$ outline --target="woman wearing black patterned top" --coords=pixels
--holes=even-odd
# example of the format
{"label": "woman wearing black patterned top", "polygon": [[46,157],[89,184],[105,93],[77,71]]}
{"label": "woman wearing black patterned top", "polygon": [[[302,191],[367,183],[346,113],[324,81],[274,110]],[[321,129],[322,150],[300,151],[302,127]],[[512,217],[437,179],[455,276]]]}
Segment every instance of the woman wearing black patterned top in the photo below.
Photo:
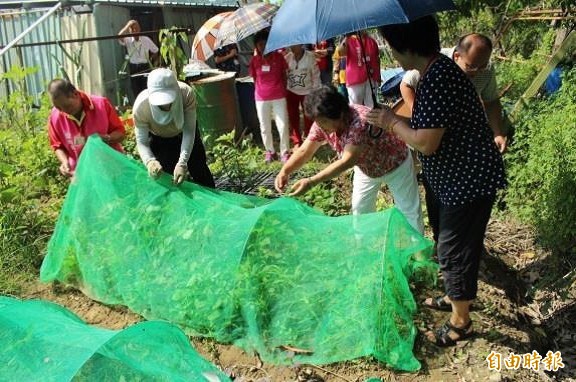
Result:
{"label": "woman wearing black patterned top", "polygon": [[368,121],[381,128],[391,130],[418,151],[427,184],[427,204],[430,217],[436,217],[437,247],[439,263],[444,277],[446,295],[435,299],[428,299],[423,303],[429,307],[452,311],[450,319],[438,330],[427,334],[430,340],[441,346],[450,346],[472,334],[472,323],[469,313],[471,303],[476,298],[479,262],[482,253],[485,232],[497,191],[506,186],[502,158],[493,140],[491,131],[480,101],[472,84],[453,61],[439,53],[440,49],[438,26],[433,16],[427,16],[407,24],[389,25],[380,28],[380,32],[390,47],[394,56],[405,70],[416,69],[421,75],[410,125],[400,120],[387,108],[370,111]]}

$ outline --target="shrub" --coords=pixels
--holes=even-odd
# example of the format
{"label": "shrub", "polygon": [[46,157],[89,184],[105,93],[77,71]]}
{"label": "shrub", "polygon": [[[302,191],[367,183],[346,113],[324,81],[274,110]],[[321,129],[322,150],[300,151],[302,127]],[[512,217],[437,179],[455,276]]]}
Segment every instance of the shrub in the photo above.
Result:
{"label": "shrub", "polygon": [[16,293],[25,281],[29,280],[37,273],[39,266],[68,182],[58,174],[57,160],[51,151],[45,129],[47,117],[50,109],[46,97],[42,97],[40,105],[33,107],[32,98],[19,87],[26,75],[34,71],[29,69],[13,68],[10,72],[0,75],[0,81],[10,81],[16,90],[7,97],[0,99],[0,208],[2,212],[0,219],[0,293]]}
{"label": "shrub", "polygon": [[515,127],[515,141],[506,159],[510,184],[506,197],[506,201],[511,211],[522,220],[534,226],[543,245],[560,252],[574,252],[576,245],[576,164],[576,123],[574,117],[576,113],[576,67],[565,73],[561,90],[550,98],[538,99],[525,109]]}

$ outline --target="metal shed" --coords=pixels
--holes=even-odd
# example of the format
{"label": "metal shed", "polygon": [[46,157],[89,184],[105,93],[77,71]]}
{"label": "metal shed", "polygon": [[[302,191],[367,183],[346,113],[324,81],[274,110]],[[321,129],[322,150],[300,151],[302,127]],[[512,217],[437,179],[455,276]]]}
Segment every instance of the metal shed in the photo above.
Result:
{"label": "metal shed", "polygon": [[[50,79],[61,76],[64,70],[77,87],[91,93],[107,96],[113,103],[120,104],[123,95],[128,93],[129,85],[119,74],[125,62],[125,52],[115,37],[128,20],[134,18],[140,22],[143,31],[153,31],[174,26],[195,31],[209,18],[218,13],[238,7],[239,3],[235,0],[101,0],[85,2],[69,1],[62,2],[40,0],[36,1],[0,1],[0,69],[6,73],[13,65],[27,67],[39,67],[38,72],[27,80],[26,86],[29,94],[40,94]],[[0,89],[0,96],[4,96],[13,90],[5,80]],[[156,31],[148,35],[158,44],[158,35]],[[185,47],[185,53],[190,54],[190,49]],[[65,40],[81,40],[71,42]]]}

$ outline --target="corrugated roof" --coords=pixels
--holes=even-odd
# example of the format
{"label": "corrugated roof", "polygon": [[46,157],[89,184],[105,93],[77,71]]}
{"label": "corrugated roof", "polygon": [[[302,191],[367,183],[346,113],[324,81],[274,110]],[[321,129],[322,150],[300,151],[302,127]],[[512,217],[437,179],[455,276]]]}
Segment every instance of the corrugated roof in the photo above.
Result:
{"label": "corrugated roof", "polygon": [[[62,1],[63,5],[83,4],[87,3],[91,4],[98,3],[116,4],[123,5],[164,6],[198,7],[238,7],[238,0],[105,0],[77,1],[73,0],[71,1]],[[6,0],[4,1],[0,1],[0,8],[7,9],[25,8],[46,7],[52,6],[58,2],[54,0]]]}

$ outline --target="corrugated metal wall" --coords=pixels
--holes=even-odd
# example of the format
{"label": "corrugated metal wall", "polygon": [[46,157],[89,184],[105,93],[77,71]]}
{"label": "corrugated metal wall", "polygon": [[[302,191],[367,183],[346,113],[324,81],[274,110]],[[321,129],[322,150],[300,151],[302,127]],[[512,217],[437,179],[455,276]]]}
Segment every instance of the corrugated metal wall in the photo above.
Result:
{"label": "corrugated metal wall", "polygon": [[[52,78],[63,77],[64,72],[78,88],[89,93],[107,96],[113,103],[118,104],[122,96],[129,87],[127,81],[120,78],[118,74],[124,62],[124,48],[114,39],[109,40],[91,41],[34,46],[14,47],[4,54],[0,62],[2,72],[7,71],[13,65],[26,67],[35,66],[40,69],[36,74],[28,78],[27,87],[29,94],[38,95],[45,90],[47,84]],[[128,8],[102,4],[94,4],[92,13],[77,14],[70,10],[62,10],[51,16],[40,24],[17,44],[22,44],[86,38],[101,36],[114,36],[130,18]],[[24,11],[13,11],[0,13],[0,45],[6,45],[44,14],[49,8]],[[0,96],[4,96],[12,90],[7,82],[0,87]],[[69,57],[79,58],[79,64]]]}
{"label": "corrugated metal wall", "polygon": [[[62,49],[66,51],[69,56],[66,57],[63,65],[68,77],[75,86],[90,94],[101,94],[98,85],[102,80],[100,65],[100,58],[98,54],[98,41],[83,41],[78,42],[62,44]],[[63,40],[80,39],[96,36],[94,18],[93,14],[70,14],[61,20],[62,36]]]}
{"label": "corrugated metal wall", "polygon": [[[98,41],[98,46],[97,53],[100,58],[100,64],[101,76],[100,80],[96,85],[98,90],[98,94],[107,96],[115,105],[120,105],[123,96],[129,92],[130,86],[129,80],[119,74],[125,62],[125,56],[126,52],[124,47],[120,45],[116,39]],[[130,13],[128,8],[117,6],[102,4],[98,4],[94,9],[95,31],[95,36],[109,36],[117,34],[130,18]]]}
{"label": "corrugated metal wall", "polygon": [[[65,68],[71,81],[80,89],[88,93],[106,96],[115,104],[120,104],[122,97],[128,88],[128,82],[118,74],[124,64],[125,48],[119,44],[117,38],[64,44],[64,47],[69,54],[80,57],[80,65],[75,64],[72,59],[66,58]],[[118,32],[130,18],[128,8],[96,3],[93,8],[93,12],[89,14],[71,14],[62,20],[62,35],[64,39],[77,39],[110,36],[116,36]]]}
{"label": "corrugated metal wall", "polygon": [[[27,86],[29,94],[38,94],[44,90],[48,80],[59,74],[58,62],[63,62],[64,54],[57,45],[41,45],[43,46],[20,47],[14,47],[4,54],[0,61],[1,72],[7,72],[13,65],[25,67],[38,67],[38,72],[27,80]],[[5,46],[43,15],[48,9],[32,9],[25,11],[12,11],[0,13],[0,45]],[[19,42],[19,44],[34,43],[52,40],[61,39],[61,16],[67,12],[61,11],[51,16],[38,26]],[[4,96],[11,91],[7,83],[0,87],[0,96]]]}
{"label": "corrugated metal wall", "polygon": [[[130,92],[129,82],[118,74],[124,64],[125,50],[116,39],[67,43],[28,47],[12,47],[0,60],[0,70],[6,71],[13,65],[28,67],[35,66],[39,68],[38,72],[27,81],[27,89],[30,94],[37,95],[44,91],[47,84],[52,78],[62,77],[65,72],[77,87],[89,93],[107,96],[115,104],[120,104],[123,96]],[[131,17],[131,9],[126,6],[118,6],[99,3],[92,5],[92,13],[77,14],[70,10],[61,10],[51,16],[38,26],[22,40],[18,44],[34,43],[61,40],[109,36],[115,36]],[[196,8],[175,8],[166,6],[154,8],[160,15],[160,22],[165,25],[153,27],[193,27],[197,31],[206,19],[226,9],[212,7]],[[22,11],[18,10],[0,13],[0,45],[6,45],[44,14],[49,8]],[[0,96],[4,96],[13,90],[4,85],[0,89]],[[79,55],[79,66],[68,55],[75,56]],[[185,49],[186,54],[190,54],[191,39]]]}

